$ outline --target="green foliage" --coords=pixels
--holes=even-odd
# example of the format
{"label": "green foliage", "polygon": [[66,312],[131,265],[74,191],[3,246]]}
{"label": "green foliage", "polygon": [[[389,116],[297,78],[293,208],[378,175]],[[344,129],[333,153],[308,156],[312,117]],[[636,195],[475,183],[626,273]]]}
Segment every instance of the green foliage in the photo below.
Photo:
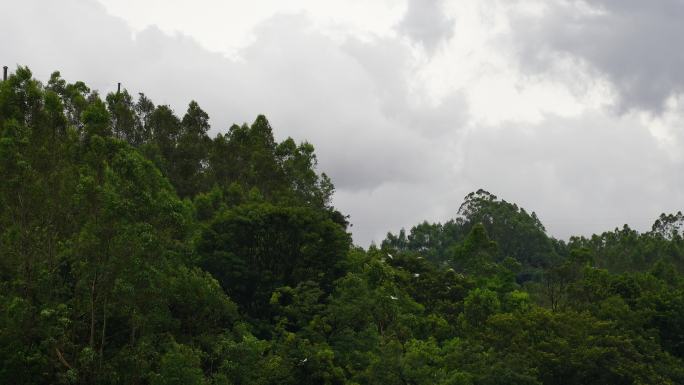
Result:
{"label": "green foliage", "polygon": [[209,117],[194,100],[181,119],[167,106],[156,106],[142,93],[136,100],[125,90],[102,99],[82,82],[68,83],[56,71],[44,86],[23,66],[0,84],[0,350],[0,384],[383,384],[496,385],[676,384],[684,384],[684,298],[682,214],[661,214],[650,232],[640,233],[628,227],[564,242],[549,238],[537,216],[482,190],[467,195],[456,219],[440,224],[422,223],[366,250],[352,246],[346,217],[330,204],[334,188],[328,176],[318,172],[313,145],[288,138],[278,144],[265,116],[210,137]]}
{"label": "green foliage", "polygon": [[463,320],[466,327],[477,328],[483,325],[491,315],[497,314],[501,306],[500,302],[496,293],[490,290],[477,288],[469,293],[464,301]]}
{"label": "green foliage", "polygon": [[325,288],[329,288],[333,280],[341,274],[336,267],[348,250],[349,238],[342,228],[331,219],[327,211],[318,211],[308,207],[290,207],[256,202],[243,204],[219,213],[202,234],[198,247],[201,266],[215,276],[229,295],[252,317],[261,318],[268,316],[268,303],[274,290],[281,286],[295,286],[301,282],[312,280],[319,282]]}
{"label": "green foliage", "polygon": [[172,343],[172,347],[161,357],[159,371],[152,376],[150,383],[153,385],[202,385],[206,383],[205,378],[200,366],[200,358],[198,352],[187,346]]}
{"label": "green foliage", "polygon": [[[457,270],[487,269],[483,264],[494,262],[500,263],[509,256],[522,265],[516,273],[518,281],[538,280],[540,269],[547,268],[559,262],[564,249],[564,245],[546,235],[545,229],[535,213],[528,214],[525,210],[514,204],[499,199],[494,195],[482,189],[467,195],[458,211],[459,218],[440,224],[430,224],[426,222],[412,228],[408,237],[402,229],[398,236],[389,233],[383,243],[383,247],[400,251],[410,251],[417,252],[436,264],[449,265]],[[497,245],[478,244],[485,236]],[[482,250],[474,250],[478,246]]]}
{"label": "green foliage", "polygon": [[681,271],[684,267],[684,240],[678,231],[681,220],[681,215],[667,215],[662,214],[654,224],[652,232],[640,233],[630,228],[626,225],[621,229],[617,229],[587,238],[583,237],[573,237],[568,244],[568,248],[586,248],[592,256],[596,265],[616,272],[639,271],[646,270],[656,262],[661,261],[673,264]]}

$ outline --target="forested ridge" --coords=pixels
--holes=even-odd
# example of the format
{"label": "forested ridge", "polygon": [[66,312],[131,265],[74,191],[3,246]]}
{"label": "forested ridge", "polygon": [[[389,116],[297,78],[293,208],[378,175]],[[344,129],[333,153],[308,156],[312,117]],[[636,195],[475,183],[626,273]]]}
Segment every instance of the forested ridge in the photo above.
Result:
{"label": "forested ridge", "polygon": [[288,138],[278,143],[265,116],[210,137],[208,115],[193,101],[182,116],[140,94],[135,98],[125,90],[102,97],[82,82],[68,83],[56,71],[45,84],[35,80],[27,67],[18,67],[0,87],[0,384],[392,384],[497,385],[684,384],[684,217],[681,213],[661,214],[648,232],[637,232],[627,226],[589,237],[571,237],[567,242],[549,237],[539,217],[482,189],[467,195],[453,220],[442,223],[421,223],[366,249],[353,245],[347,217],[332,206],[333,183],[317,166],[313,145]]}

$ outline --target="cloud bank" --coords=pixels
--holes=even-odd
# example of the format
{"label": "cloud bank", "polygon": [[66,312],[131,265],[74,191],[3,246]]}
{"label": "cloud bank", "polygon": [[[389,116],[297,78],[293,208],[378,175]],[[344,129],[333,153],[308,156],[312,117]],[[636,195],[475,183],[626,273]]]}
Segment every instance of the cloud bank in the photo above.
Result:
{"label": "cloud bank", "polygon": [[[411,0],[399,6],[379,2],[369,8],[358,2],[338,6],[339,18],[320,6],[289,7],[258,18],[238,34],[250,37],[239,44],[227,37],[219,25],[239,19],[240,8],[229,2],[215,9],[226,12],[212,16],[188,15],[190,20],[206,20],[206,28],[180,23],[173,33],[176,2],[169,3],[163,18],[146,27],[145,19],[113,17],[112,10],[126,17],[126,10],[88,0],[66,0],[58,3],[28,0],[12,4],[12,12],[0,13],[0,33],[13,39],[0,55],[3,65],[27,64],[41,80],[58,68],[67,80],[83,80],[102,92],[112,91],[119,80],[131,92],[145,92],[157,104],[170,104],[180,115],[191,98],[209,112],[214,133],[266,113],[278,136],[310,141],[316,146],[320,169],[331,175],[336,186],[335,204],[351,217],[355,242],[362,245],[381,240],[385,233],[425,221],[445,220],[454,216],[464,195],[481,187],[538,213],[552,235],[562,237],[610,229],[627,222],[645,230],[660,212],[681,210],[684,205],[682,160],[684,101],[681,97],[683,58],[679,49],[683,4],[674,0],[653,4],[634,1],[615,2],[543,1],[437,1]],[[126,5],[146,16],[155,5],[154,0]],[[371,14],[358,21],[353,17],[361,11]],[[220,51],[223,42],[238,49]]]}

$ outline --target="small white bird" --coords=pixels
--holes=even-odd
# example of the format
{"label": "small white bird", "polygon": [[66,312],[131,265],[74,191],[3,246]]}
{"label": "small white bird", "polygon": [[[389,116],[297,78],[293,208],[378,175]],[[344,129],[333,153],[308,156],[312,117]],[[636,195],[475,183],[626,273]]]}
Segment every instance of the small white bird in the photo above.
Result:
{"label": "small white bird", "polygon": [[309,357],[303,359],[303,361],[302,359],[300,363],[303,364],[307,362],[308,360],[308,358]]}
{"label": "small white bird", "polygon": [[387,256],[391,259],[393,259],[393,256],[389,253],[387,253]]}
{"label": "small white bird", "polygon": [[414,273],[413,276],[417,278],[421,276],[420,275],[419,273]]}
{"label": "small white bird", "polygon": [[393,300],[398,300],[398,298],[394,296],[390,295],[390,298]]}

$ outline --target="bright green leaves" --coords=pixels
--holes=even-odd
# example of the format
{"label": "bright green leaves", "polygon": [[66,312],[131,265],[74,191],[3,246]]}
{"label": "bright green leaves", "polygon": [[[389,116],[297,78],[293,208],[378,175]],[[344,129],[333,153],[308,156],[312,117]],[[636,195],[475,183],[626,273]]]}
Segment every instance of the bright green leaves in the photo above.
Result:
{"label": "bright green leaves", "polygon": [[173,343],[168,351],[161,357],[159,371],[151,376],[151,385],[202,385],[207,383],[203,374],[200,364],[200,353],[188,346],[180,344]]}
{"label": "bright green leaves", "polygon": [[297,146],[292,138],[288,138],[277,146],[275,153],[280,163],[286,178],[290,182],[292,190],[299,200],[308,204],[318,207],[328,207],[333,193],[334,189],[330,180],[324,173],[319,176],[315,171],[317,164],[317,160],[315,155],[313,146],[305,142]]}
{"label": "bright green leaves", "polygon": [[477,288],[470,292],[464,301],[463,322],[464,320],[466,326],[475,329],[484,325],[488,318],[499,311],[501,306],[499,299],[496,293],[487,289],[481,289]]}
{"label": "bright green leaves", "polygon": [[95,98],[86,108],[83,113],[82,118],[85,128],[86,137],[98,136],[103,137],[111,135],[110,116],[105,104],[98,98]]}
{"label": "bright green leaves", "polygon": [[0,87],[0,125],[3,125],[6,120],[14,120],[22,125],[39,127],[43,116],[42,112],[43,106],[43,94],[40,83],[36,80],[32,78],[32,73],[28,68],[19,66]]}

